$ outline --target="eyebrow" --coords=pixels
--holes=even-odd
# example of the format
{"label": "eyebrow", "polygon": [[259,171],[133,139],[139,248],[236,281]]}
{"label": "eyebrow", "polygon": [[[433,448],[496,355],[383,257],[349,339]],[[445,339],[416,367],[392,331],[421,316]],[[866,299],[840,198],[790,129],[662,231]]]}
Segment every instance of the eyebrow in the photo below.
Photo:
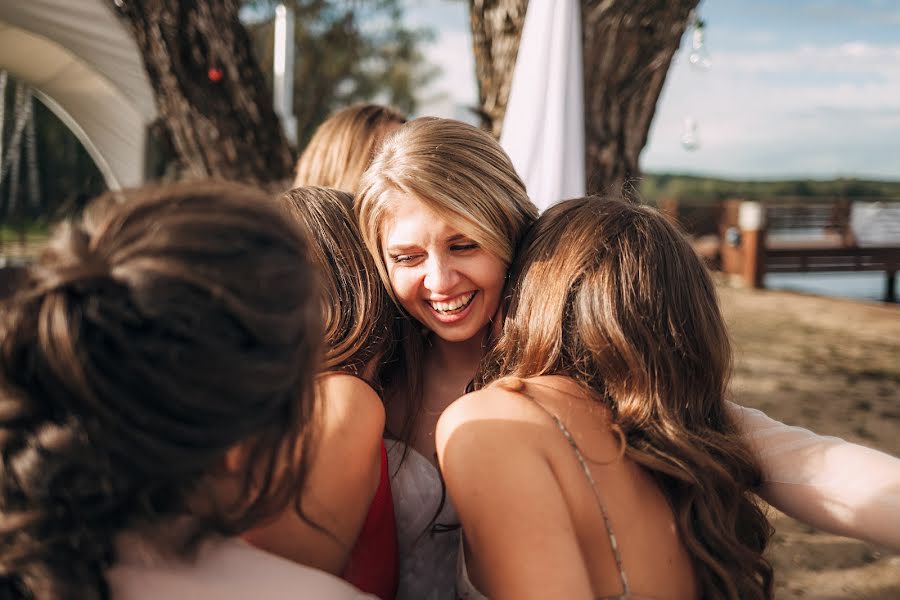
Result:
{"label": "eyebrow", "polygon": [[389,253],[405,253],[421,249],[421,247],[417,245],[413,244],[397,244],[386,247],[386,251]]}
{"label": "eyebrow", "polygon": [[[400,242],[402,243],[393,244],[384,248],[390,252],[407,252],[413,250],[418,250],[422,248],[422,246],[418,244],[409,242]],[[444,243],[452,243],[460,241],[468,241],[472,239],[468,236],[461,233],[456,233],[445,238]]]}

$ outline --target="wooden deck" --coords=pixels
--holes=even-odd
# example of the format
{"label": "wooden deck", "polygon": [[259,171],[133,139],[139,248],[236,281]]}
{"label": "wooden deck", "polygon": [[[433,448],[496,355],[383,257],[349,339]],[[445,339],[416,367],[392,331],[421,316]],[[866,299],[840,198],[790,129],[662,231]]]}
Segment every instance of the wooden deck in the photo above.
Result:
{"label": "wooden deck", "polygon": [[[717,235],[709,232],[709,217],[698,216],[697,210],[683,212],[675,201],[661,208],[677,218],[692,236],[692,242],[698,253],[713,267],[727,273],[740,274],[750,287],[763,287],[766,273],[879,271],[885,273],[885,301],[897,302],[896,274],[900,267],[900,202],[867,203],[856,208],[848,201],[793,204],[780,204],[774,201],[755,203],[731,200],[705,211],[718,217]],[[759,214],[758,223],[750,226],[740,222],[740,213],[744,204],[753,204],[751,213]]]}

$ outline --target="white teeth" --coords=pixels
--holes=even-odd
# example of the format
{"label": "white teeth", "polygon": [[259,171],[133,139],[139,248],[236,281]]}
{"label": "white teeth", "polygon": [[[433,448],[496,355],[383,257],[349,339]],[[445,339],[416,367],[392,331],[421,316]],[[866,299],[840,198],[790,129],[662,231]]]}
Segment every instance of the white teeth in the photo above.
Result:
{"label": "white teeth", "polygon": [[444,313],[456,311],[468,305],[476,293],[474,291],[470,293],[459,297],[450,302],[429,302],[436,311]]}

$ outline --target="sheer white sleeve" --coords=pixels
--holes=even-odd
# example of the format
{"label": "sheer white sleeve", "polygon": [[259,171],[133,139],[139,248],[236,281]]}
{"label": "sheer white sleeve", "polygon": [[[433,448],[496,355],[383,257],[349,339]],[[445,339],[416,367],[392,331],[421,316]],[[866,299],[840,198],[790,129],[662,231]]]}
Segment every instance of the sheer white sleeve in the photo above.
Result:
{"label": "sheer white sleeve", "polygon": [[761,460],[764,482],[757,493],[775,508],[798,520],[831,533],[860,539],[900,551],[900,460],[887,454],[833,437],[821,436],[802,428],[789,426],[770,418],[760,411],[729,403],[733,416]]}

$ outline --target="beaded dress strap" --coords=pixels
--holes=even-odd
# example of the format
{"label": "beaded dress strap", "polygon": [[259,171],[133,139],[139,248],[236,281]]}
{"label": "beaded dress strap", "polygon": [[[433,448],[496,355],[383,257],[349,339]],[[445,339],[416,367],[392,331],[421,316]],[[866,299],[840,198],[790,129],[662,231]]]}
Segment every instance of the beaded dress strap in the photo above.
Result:
{"label": "beaded dress strap", "polygon": [[623,590],[621,595],[604,598],[604,600],[626,600],[631,597],[630,586],[623,565],[617,539],[613,530],[609,516],[597,489],[597,485],[592,475],[587,462],[577,445],[571,433],[563,423],[556,415],[534,399],[530,394],[526,393],[524,387],[519,392],[550,416],[563,434],[574,452],[590,484],[602,516],[616,564]]}

